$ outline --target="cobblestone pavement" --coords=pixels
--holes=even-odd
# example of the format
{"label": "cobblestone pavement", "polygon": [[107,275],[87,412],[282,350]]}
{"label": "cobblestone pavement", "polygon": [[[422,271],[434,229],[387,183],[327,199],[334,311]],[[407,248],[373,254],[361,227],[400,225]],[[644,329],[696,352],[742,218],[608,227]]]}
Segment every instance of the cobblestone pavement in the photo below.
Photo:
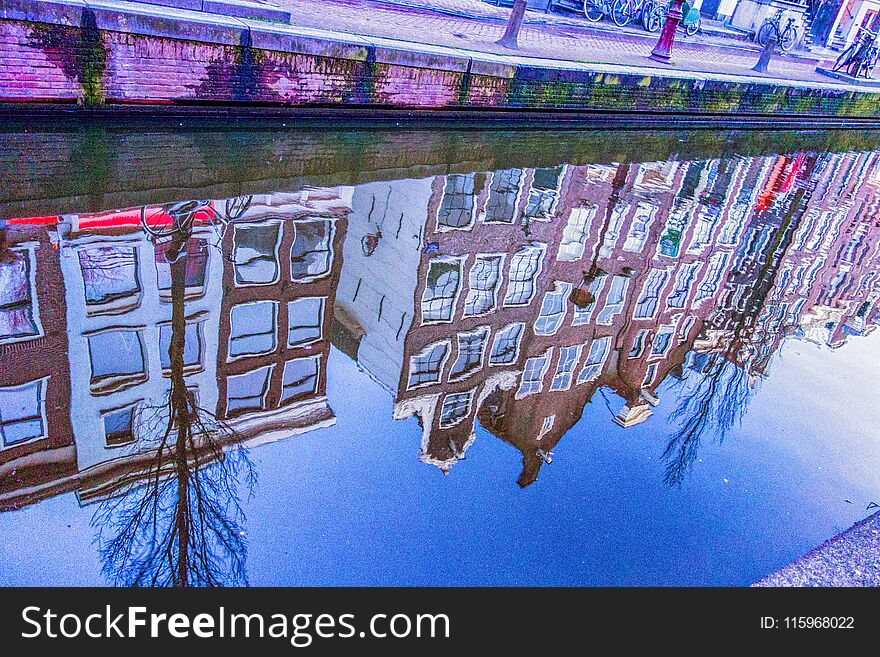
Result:
{"label": "cobblestone pavement", "polygon": [[[602,30],[578,23],[574,14],[562,18],[568,23],[524,23],[519,38],[520,49],[511,51],[494,43],[503,33],[509,9],[495,7],[479,0],[273,0],[273,3],[291,10],[293,25],[459,48],[468,50],[594,63],[661,68],[671,70],[725,73],[809,81],[834,82],[830,79],[815,72],[816,61],[798,57],[774,56],[768,75],[755,73],[750,70],[757,60],[758,52],[753,46],[737,41],[722,39],[697,41],[678,32],[671,65],[658,64],[647,59],[658,37],[642,32],[609,29],[610,23]],[[477,18],[465,18],[452,11],[469,7],[481,13]],[[541,12],[531,12],[527,15],[531,21],[534,15],[547,16]],[[445,7],[451,11],[436,11]]]}
{"label": "cobblestone pavement", "polygon": [[880,586],[880,513],[876,513],[769,576],[754,585],[763,587],[848,586],[866,586],[875,587]]}

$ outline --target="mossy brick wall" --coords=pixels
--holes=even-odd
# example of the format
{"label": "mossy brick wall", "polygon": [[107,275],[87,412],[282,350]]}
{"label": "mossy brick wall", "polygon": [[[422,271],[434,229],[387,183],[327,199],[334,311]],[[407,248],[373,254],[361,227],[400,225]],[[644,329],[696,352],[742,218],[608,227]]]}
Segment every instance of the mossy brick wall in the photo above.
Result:
{"label": "mossy brick wall", "polygon": [[250,43],[250,31],[244,30],[237,46],[100,29],[85,9],[78,25],[60,25],[0,19],[0,103],[75,102],[85,106],[133,103],[221,105],[260,104],[283,106],[371,106],[433,109],[454,107],[632,112],[674,112],[849,117],[880,117],[880,94],[831,89],[809,89],[753,82],[705,81],[653,76],[624,75],[523,66],[498,68],[497,74],[464,70],[458,60],[420,53],[377,61],[375,50],[369,46],[335,55],[332,47],[325,48],[321,55],[254,48]]}

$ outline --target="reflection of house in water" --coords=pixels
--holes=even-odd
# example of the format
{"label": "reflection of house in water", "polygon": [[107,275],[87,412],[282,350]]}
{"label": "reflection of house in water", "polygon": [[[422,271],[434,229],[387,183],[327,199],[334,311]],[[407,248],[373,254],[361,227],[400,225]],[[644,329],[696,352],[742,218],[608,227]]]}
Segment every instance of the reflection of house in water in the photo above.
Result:
{"label": "reflection of house in water", "polygon": [[427,209],[432,190],[432,179],[371,183],[354,187],[341,275],[337,292],[334,314],[334,344],[354,359],[387,390],[396,392],[403,361],[403,342],[412,320],[412,305]]}
{"label": "reflection of house in water", "polygon": [[70,386],[64,293],[57,246],[54,240],[54,218],[38,219],[23,222],[9,222],[5,228],[0,227],[0,382],[0,498],[14,497],[18,491],[45,486],[76,473],[76,449],[68,411]]}
{"label": "reflection of house in water", "polygon": [[223,272],[219,338],[217,415],[250,444],[262,443],[336,423],[326,397],[326,373],[333,308],[342,264],[342,249],[350,200],[341,198],[337,189],[320,189],[290,195],[273,194],[265,205],[256,204],[224,235],[223,252],[230,264]]}
{"label": "reflection of house in water", "polygon": [[[205,218],[195,221],[191,239],[186,243],[184,380],[201,407],[233,429],[236,440],[252,446],[336,422],[326,399],[326,367],[333,302],[339,275],[349,202],[345,188],[254,197],[245,214],[222,233]],[[69,446],[68,477],[31,490],[19,490],[5,506],[29,503],[64,490],[76,489],[83,501],[108,494],[136,477],[151,455],[138,448],[167,414],[171,306],[168,246],[151,239],[141,228],[141,208],[93,215],[65,215],[59,224],[60,255],[47,243],[44,250],[55,257],[53,286],[59,298],[46,300],[53,326],[63,328],[58,338],[37,353],[48,363],[63,363],[58,392],[37,380],[37,392],[62,411],[66,424],[51,432],[50,447],[63,440]],[[37,317],[20,312],[8,323],[25,326],[21,317]],[[146,209],[161,220],[163,210],[157,206]],[[2,419],[15,419],[4,402]],[[71,365],[68,378],[66,360],[68,335]],[[46,413],[44,404],[40,431],[45,435]],[[53,275],[50,261],[43,276]],[[13,390],[18,405],[23,393]],[[39,428],[35,420],[29,419],[35,432]],[[27,371],[34,370],[32,356]]]}
{"label": "reflection of house in water", "polygon": [[[786,282],[774,275],[794,233],[792,218],[829,196],[817,188],[829,183],[812,160],[801,156],[559,168],[552,201],[535,201],[551,184],[534,193],[529,182],[549,177],[542,172],[519,170],[438,177],[433,185],[414,300],[414,321],[405,341],[405,355],[395,407],[395,417],[417,416],[423,429],[422,460],[448,471],[473,442],[476,419],[490,432],[517,447],[524,454],[520,485],[532,483],[558,441],[576,423],[597,389],[607,387],[623,400],[614,421],[625,428],[646,420],[660,400],[656,389],[670,373],[678,377],[698,335],[703,348],[722,348],[709,338],[731,327],[717,323],[722,299],[738,302],[745,289],[759,287],[758,302],[740,310],[748,324],[776,309],[766,305],[767,287]],[[863,317],[872,317],[880,293],[870,292],[877,265],[860,259],[859,284],[835,283],[861,295],[854,319],[840,322],[851,329]],[[856,244],[851,236],[834,267],[847,269],[856,252],[877,252],[874,238]],[[856,205],[871,213],[877,204],[863,189]],[[867,171],[838,174],[857,181]],[[863,227],[840,232],[868,235]],[[816,305],[808,298],[799,307]]]}

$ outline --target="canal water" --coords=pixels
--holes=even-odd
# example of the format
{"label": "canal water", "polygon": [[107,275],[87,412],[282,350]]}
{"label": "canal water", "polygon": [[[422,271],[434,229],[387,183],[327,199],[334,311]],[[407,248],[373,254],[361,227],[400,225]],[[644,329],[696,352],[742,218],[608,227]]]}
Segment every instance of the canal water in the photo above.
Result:
{"label": "canal water", "polygon": [[305,128],[282,124],[233,125],[8,124],[0,140],[0,585],[650,585],[749,585],[873,512],[880,496],[877,366],[880,356],[880,135],[862,132],[601,132]]}

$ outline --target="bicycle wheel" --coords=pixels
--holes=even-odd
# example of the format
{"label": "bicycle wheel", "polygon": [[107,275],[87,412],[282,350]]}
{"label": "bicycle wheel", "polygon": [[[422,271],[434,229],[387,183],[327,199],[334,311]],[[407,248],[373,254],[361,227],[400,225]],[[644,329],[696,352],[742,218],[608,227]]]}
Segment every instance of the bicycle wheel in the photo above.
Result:
{"label": "bicycle wheel", "polygon": [[783,51],[788,52],[793,48],[797,40],[798,35],[797,31],[793,26],[789,26],[783,31],[780,41],[781,41],[780,45]]}
{"label": "bicycle wheel", "polygon": [[685,27],[685,31],[688,36],[693,36],[699,31],[701,24],[701,19],[697,19],[695,22],[690,24]]}
{"label": "bicycle wheel", "polygon": [[631,18],[632,10],[629,0],[615,0],[611,14],[613,22],[617,25],[621,27],[625,26]]}
{"label": "bicycle wheel", "polygon": [[645,26],[646,30],[653,33],[660,31],[665,18],[665,10],[660,6],[655,6],[649,13]]}
{"label": "bicycle wheel", "polygon": [[583,13],[587,19],[593,22],[598,22],[604,17],[605,13],[604,9],[606,4],[601,0],[584,0],[583,5]]}
{"label": "bicycle wheel", "polygon": [[757,43],[765,48],[771,36],[776,30],[777,39],[778,41],[778,32],[773,24],[769,21],[762,24],[757,33],[756,38]]}

